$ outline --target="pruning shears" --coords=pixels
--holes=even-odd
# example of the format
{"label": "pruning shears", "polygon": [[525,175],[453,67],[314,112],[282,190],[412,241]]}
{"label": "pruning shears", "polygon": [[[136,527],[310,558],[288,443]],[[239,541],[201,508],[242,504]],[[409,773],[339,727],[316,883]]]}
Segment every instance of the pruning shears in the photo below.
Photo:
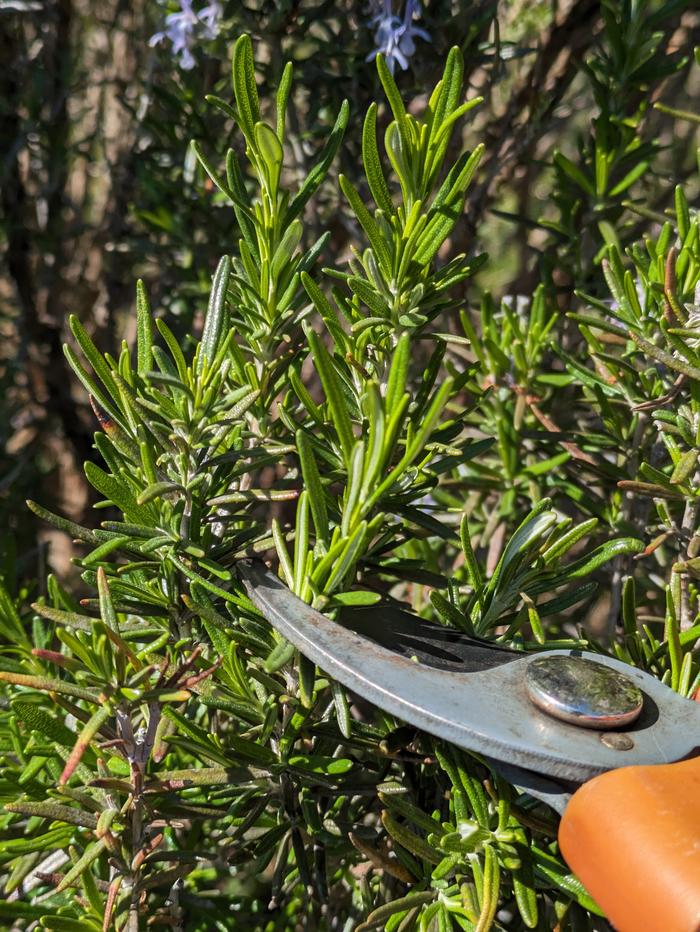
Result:
{"label": "pruning shears", "polygon": [[270,624],[323,672],[383,710],[432,735],[480,755],[507,780],[561,813],[558,841],[563,857],[619,932],[700,932],[700,703],[683,698],[649,674],[609,657],[579,650],[561,649],[524,654],[424,620],[392,604],[347,610],[338,624],[300,600],[263,563],[241,563],[238,570],[251,600]]}

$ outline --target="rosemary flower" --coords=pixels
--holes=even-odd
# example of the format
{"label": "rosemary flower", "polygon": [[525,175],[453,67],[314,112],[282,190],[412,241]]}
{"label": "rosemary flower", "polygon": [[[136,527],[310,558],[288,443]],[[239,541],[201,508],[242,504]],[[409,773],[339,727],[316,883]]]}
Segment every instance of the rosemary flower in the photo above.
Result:
{"label": "rosemary flower", "polygon": [[192,50],[198,37],[208,40],[216,37],[222,13],[221,3],[217,0],[206,5],[198,11],[193,10],[193,0],[179,0],[179,9],[165,17],[164,30],[153,35],[149,41],[151,48],[166,40],[171,43],[173,55],[179,57],[180,67],[184,70],[191,70],[196,65]]}
{"label": "rosemary flower", "polygon": [[371,61],[380,53],[385,57],[389,70],[393,75],[397,63],[403,71],[408,68],[408,62],[415,51],[415,36],[429,42],[431,36],[423,29],[413,24],[413,20],[420,16],[420,0],[406,0],[403,17],[393,12],[392,0],[382,0],[380,7],[376,0],[373,7],[379,10],[370,22],[375,28],[376,47],[366,59]]}

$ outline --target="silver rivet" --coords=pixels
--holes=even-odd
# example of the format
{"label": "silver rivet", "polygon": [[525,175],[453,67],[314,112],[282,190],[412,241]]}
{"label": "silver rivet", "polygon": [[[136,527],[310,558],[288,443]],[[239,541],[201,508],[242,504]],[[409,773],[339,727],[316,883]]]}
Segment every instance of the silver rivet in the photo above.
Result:
{"label": "silver rivet", "polygon": [[525,685],[529,697],[536,706],[553,717],[588,728],[603,729],[617,729],[634,721],[642,710],[643,694],[630,678],[607,665],[572,655],[545,655],[536,658],[528,665],[525,675]]}
{"label": "silver rivet", "polygon": [[622,733],[610,732],[606,732],[600,736],[601,742],[608,747],[614,750],[618,750],[623,751],[632,749],[634,746],[634,742],[630,735]]}

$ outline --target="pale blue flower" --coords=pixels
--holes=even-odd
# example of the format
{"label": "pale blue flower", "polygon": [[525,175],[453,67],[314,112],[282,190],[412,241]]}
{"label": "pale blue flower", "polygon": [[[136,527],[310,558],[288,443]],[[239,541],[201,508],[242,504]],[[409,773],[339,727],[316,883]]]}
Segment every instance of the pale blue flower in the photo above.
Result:
{"label": "pale blue flower", "polygon": [[153,35],[148,43],[152,47],[166,40],[172,44],[172,53],[180,59],[180,67],[184,70],[191,70],[196,65],[192,50],[197,38],[212,39],[216,37],[222,13],[221,3],[217,0],[208,4],[197,12],[193,8],[193,0],[179,0],[179,11],[166,15],[164,30]]}
{"label": "pale blue flower", "polygon": [[199,11],[198,16],[199,20],[204,26],[203,37],[210,40],[216,38],[222,13],[221,3],[215,1],[208,4]]}
{"label": "pale blue flower", "polygon": [[373,59],[380,53],[384,56],[389,70],[393,75],[397,63],[403,71],[408,68],[408,61],[415,52],[415,36],[430,42],[430,35],[423,29],[414,25],[413,20],[420,16],[420,0],[406,0],[403,17],[394,12],[391,0],[382,0],[382,4],[378,12],[371,21],[375,27],[375,40],[377,47],[367,58],[368,61]]}

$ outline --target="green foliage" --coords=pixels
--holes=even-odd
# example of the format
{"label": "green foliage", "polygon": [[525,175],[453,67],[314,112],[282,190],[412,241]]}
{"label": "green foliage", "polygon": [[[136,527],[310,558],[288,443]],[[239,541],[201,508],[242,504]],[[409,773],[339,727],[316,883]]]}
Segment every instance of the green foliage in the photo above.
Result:
{"label": "green foliage", "polygon": [[[568,645],[609,652],[692,696],[699,684],[697,460],[700,452],[699,223],[681,187],[669,193],[668,219],[640,244],[631,245],[621,197],[646,174],[660,147],[640,141],[642,99],[628,112],[630,98],[679,64],[659,62],[659,24],[672,8],[612,3],[605,6],[604,48],[585,67],[600,113],[577,158],[553,153],[555,202],[568,224],[549,222],[557,247],[546,247],[543,279],[529,300],[495,300],[471,280],[487,259],[470,248],[453,255],[453,239],[469,217],[469,193],[484,149],[461,152],[462,121],[480,101],[463,97],[463,54],[453,47],[433,93],[407,104],[380,54],[376,68],[386,101],[369,105],[360,134],[364,178],[336,175],[352,229],[353,249],[346,262],[311,217],[321,184],[333,183],[350,117],[345,101],[325,122],[325,141],[302,179],[289,169],[289,124],[296,121],[291,64],[281,70],[273,117],[259,96],[252,42],[244,34],[233,47],[233,102],[211,95],[208,101],[236,127],[223,161],[198,144],[194,153],[235,220],[237,235],[214,272],[198,338],[179,339],[136,285],[136,344],[103,354],[76,317],[66,358],[90,397],[100,428],[85,473],[107,518],[86,529],[32,502],[31,511],[78,541],[76,562],[87,597],[50,576],[32,596],[8,556],[0,589],[0,797],[0,868],[5,896],[0,913],[19,928],[137,930],[151,921],[181,928],[453,930],[595,928],[598,908],[558,855],[554,813],[494,775],[477,757],[415,732],[332,683],[272,630],[246,597],[235,570],[242,558],[265,557],[297,596],[332,616],[363,606],[403,600],[421,615],[521,650]],[[580,288],[575,306],[562,315],[549,273],[556,260]],[[576,227],[593,210],[600,239],[584,263]],[[609,622],[597,631],[580,623],[604,592]],[[600,267],[613,302],[593,286]]]}

